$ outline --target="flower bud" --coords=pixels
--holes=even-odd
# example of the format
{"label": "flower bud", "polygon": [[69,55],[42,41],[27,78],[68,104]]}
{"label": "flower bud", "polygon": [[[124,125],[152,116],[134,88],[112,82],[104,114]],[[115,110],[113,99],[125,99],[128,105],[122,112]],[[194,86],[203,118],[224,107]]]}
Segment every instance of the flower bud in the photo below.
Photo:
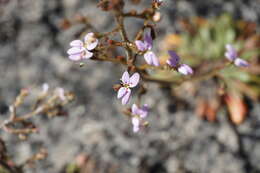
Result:
{"label": "flower bud", "polygon": [[154,12],[156,13],[154,14],[152,19],[153,19],[154,22],[159,22],[161,19],[161,13],[157,11],[158,12]]}

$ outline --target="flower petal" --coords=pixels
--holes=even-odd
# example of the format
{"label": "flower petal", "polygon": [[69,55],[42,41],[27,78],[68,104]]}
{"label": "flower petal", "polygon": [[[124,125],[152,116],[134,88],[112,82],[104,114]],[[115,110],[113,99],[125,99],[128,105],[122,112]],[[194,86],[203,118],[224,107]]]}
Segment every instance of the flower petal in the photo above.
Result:
{"label": "flower petal", "polygon": [[160,65],[159,60],[155,54],[154,55],[153,57],[152,55],[152,64],[155,66],[159,66]]}
{"label": "flower petal", "polygon": [[123,87],[122,87],[118,90],[117,97],[119,99],[121,99],[127,92],[127,88]]}
{"label": "flower petal", "polygon": [[75,40],[71,42],[70,41],[70,46],[75,47],[82,47],[83,46],[83,42],[80,40]]}
{"label": "flower petal", "polygon": [[237,52],[234,47],[230,44],[227,44],[226,47],[227,51],[225,52],[225,56],[228,60],[233,61],[238,57]]}
{"label": "flower petal", "polygon": [[83,59],[88,59],[92,57],[93,55],[93,53],[86,50],[85,51],[85,56],[84,54]]}
{"label": "flower petal", "polygon": [[168,55],[169,53],[170,57],[167,61],[167,64],[171,66],[171,67],[175,67],[178,66],[180,59],[180,58],[175,52],[170,50],[169,52],[168,50]]}
{"label": "flower petal", "polygon": [[230,61],[234,61],[237,57],[237,53],[235,52],[231,52],[227,51],[226,53],[225,51],[225,57]]}
{"label": "flower petal", "polygon": [[133,132],[136,133],[140,130],[140,127],[138,126],[133,126]]}
{"label": "flower petal", "polygon": [[149,51],[144,54],[144,58],[147,63],[147,64],[152,65],[153,65],[152,62],[153,64],[153,59],[152,61],[153,57],[154,56],[155,56],[153,52]]}
{"label": "flower petal", "polygon": [[183,64],[178,68],[178,72],[185,75],[193,74],[193,71],[191,67],[185,64]]}
{"label": "flower petal", "polygon": [[133,117],[132,120],[132,125],[135,126],[140,126],[140,122],[139,118],[135,117]]}
{"label": "flower petal", "polygon": [[133,104],[131,108],[131,113],[134,115],[138,115],[138,110],[139,110],[136,104]]}
{"label": "flower petal", "polygon": [[138,82],[139,84],[140,77],[139,73],[135,72],[137,73],[135,73],[131,76],[129,81],[129,85],[131,88],[137,86]]}
{"label": "flower petal", "polygon": [[49,84],[48,83],[44,83],[42,86],[42,89],[43,93],[47,93],[49,89]]}
{"label": "flower petal", "polygon": [[122,100],[122,105],[126,105],[129,101],[131,95],[131,91],[128,87],[126,94],[123,96],[121,102]]}
{"label": "flower petal", "polygon": [[81,60],[81,54],[77,54],[75,55],[71,55],[70,54],[69,59],[73,61],[77,61]]}
{"label": "flower petal", "polygon": [[137,47],[138,50],[141,51],[145,51],[146,50],[146,46],[144,42],[140,40],[136,40],[135,43]]}
{"label": "flower petal", "polygon": [[235,48],[230,44],[226,44],[225,46],[227,51],[235,51]]}
{"label": "flower petal", "polygon": [[97,38],[95,41],[89,44],[87,44],[87,48],[88,50],[92,50],[96,48],[98,44],[98,43],[99,42]]}
{"label": "flower petal", "polygon": [[235,58],[232,57],[229,52],[225,52],[225,56],[229,61],[233,61]]}
{"label": "flower petal", "polygon": [[239,67],[248,67],[249,66],[248,62],[240,58],[236,58],[234,62],[235,65]]}
{"label": "flower petal", "polygon": [[77,47],[73,47],[71,48],[66,52],[70,55],[81,54],[84,50],[84,49]]}
{"label": "flower petal", "polygon": [[139,114],[141,118],[146,118],[149,112],[149,108],[147,104],[144,104],[140,110],[139,108]]}
{"label": "flower petal", "polygon": [[88,50],[92,50],[95,49],[98,44],[99,41],[98,40],[95,36],[94,33],[90,32],[92,33],[89,33],[85,36],[84,41],[86,45],[86,47]]}
{"label": "flower petal", "polygon": [[89,33],[85,35],[87,36],[84,37],[84,41],[85,43],[89,41],[90,39],[94,37],[94,33],[92,32]]}
{"label": "flower petal", "polygon": [[150,49],[152,48],[153,44],[153,40],[150,34],[151,33],[147,34],[149,33],[145,34],[144,39],[144,41],[146,45],[147,49],[151,50]]}
{"label": "flower petal", "polygon": [[135,133],[139,131],[140,129],[140,122],[139,118],[135,117],[132,118],[133,132]]}
{"label": "flower petal", "polygon": [[123,83],[124,84],[129,84],[130,81],[129,74],[127,71],[125,71],[122,76],[121,80]]}

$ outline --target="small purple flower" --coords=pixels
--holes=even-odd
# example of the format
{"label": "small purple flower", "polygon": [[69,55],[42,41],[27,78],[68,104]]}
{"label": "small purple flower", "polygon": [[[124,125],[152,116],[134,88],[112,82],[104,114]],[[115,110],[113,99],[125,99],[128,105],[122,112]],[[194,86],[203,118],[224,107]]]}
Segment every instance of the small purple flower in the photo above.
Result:
{"label": "small purple flower", "polygon": [[144,37],[144,41],[138,40],[135,41],[136,47],[137,45],[138,50],[143,51],[151,50],[153,45],[153,41],[151,36],[149,35],[151,34],[146,34]]}
{"label": "small purple flower", "polygon": [[133,104],[131,110],[132,114],[134,115],[138,115],[142,118],[146,118],[149,112],[149,108],[147,104],[144,104],[141,108],[137,108],[139,107],[135,104]]}
{"label": "small purple flower", "polygon": [[154,53],[154,52],[151,51],[153,45],[153,41],[151,36],[149,35],[151,34],[146,34],[144,37],[144,41],[138,40],[135,41],[136,46],[139,51],[145,52],[144,54],[144,58],[147,63],[147,64],[155,66],[160,66],[159,61],[157,57]]}
{"label": "small purple flower", "polygon": [[117,97],[118,99],[122,99],[121,101],[123,105],[127,104],[129,102],[131,94],[131,89],[129,88],[134,88],[139,83],[140,77],[139,73],[135,73],[130,77],[128,72],[126,71],[125,71],[122,76],[121,80],[122,84],[121,83],[122,87],[118,90]]}
{"label": "small purple flower", "polygon": [[85,59],[88,59],[92,57],[93,55],[93,53],[89,51],[92,50],[98,45],[98,40],[99,39],[95,38],[94,33],[89,33],[85,36],[84,40],[84,44],[81,40],[75,40],[70,43],[71,48],[67,51],[68,55],[69,55],[69,59],[73,61],[77,61]]}
{"label": "small purple flower", "polygon": [[170,50],[171,51],[168,51],[169,56],[170,54],[170,58],[166,61],[168,65],[176,70],[180,73],[184,75],[188,75],[193,74],[193,71],[191,67],[186,64],[180,64],[180,58],[175,52]]}
{"label": "small purple flower", "polygon": [[229,44],[226,45],[226,50],[225,54],[226,58],[230,61],[234,61],[237,57],[238,58],[237,52],[233,46]]}
{"label": "small purple flower", "polygon": [[159,64],[160,66],[159,61],[156,55],[151,51],[147,51],[144,55],[144,59],[146,60],[147,64],[155,66],[159,66]]}
{"label": "small purple flower", "polygon": [[143,120],[148,116],[149,110],[148,106],[147,104],[143,105],[140,109],[136,104],[133,104],[131,110],[133,116],[132,118],[133,132],[135,132],[135,133],[139,131],[141,127],[145,125],[146,123],[147,125],[147,122]]}
{"label": "small purple flower", "polygon": [[226,46],[226,50],[225,55],[227,59],[235,64],[236,66],[241,67],[248,67],[249,63],[248,65],[248,62],[238,57],[238,54],[234,47],[230,44],[227,44]]}

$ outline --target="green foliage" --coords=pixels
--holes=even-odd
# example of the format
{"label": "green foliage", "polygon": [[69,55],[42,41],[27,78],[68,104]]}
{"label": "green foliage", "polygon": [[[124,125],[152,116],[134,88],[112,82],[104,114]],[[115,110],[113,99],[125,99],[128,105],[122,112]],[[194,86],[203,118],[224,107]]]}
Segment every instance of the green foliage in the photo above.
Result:
{"label": "green foliage", "polygon": [[211,59],[209,60],[223,58],[224,53],[225,49],[225,45],[228,43],[234,44],[235,48],[241,48],[242,43],[236,41],[237,34],[234,20],[229,15],[225,14],[217,18],[207,20],[204,24],[195,24],[193,21],[191,24],[193,28],[198,29],[193,33],[187,32],[180,34],[183,42],[179,50],[181,55],[193,55],[196,60],[187,60],[194,64],[198,64],[202,61],[200,60]]}
{"label": "green foliage", "polygon": [[68,164],[66,168],[66,173],[79,173],[80,169],[76,164],[72,163],[70,164]]}
{"label": "green foliage", "polygon": [[[225,61],[225,45],[229,43],[233,45],[239,52],[239,56],[243,59],[249,61],[260,56],[260,50],[257,45],[253,45],[249,51],[245,46],[248,42],[248,40],[255,36],[259,36],[255,33],[249,33],[241,26],[241,22],[245,27],[247,23],[243,21],[237,21],[232,18],[229,14],[224,14],[216,18],[207,19],[195,18],[191,19],[186,25],[189,29],[184,32],[180,33],[181,43],[177,47],[177,52],[181,55],[185,62],[195,67],[204,68],[200,65],[204,62],[218,62]],[[233,83],[237,81],[245,82],[248,88],[252,90],[255,94],[255,98],[259,96],[260,90],[259,86],[260,82],[260,75],[251,73],[250,70],[244,70],[237,67],[231,66],[222,70],[219,73],[230,87],[229,83]],[[232,85],[233,89],[236,89],[236,85]],[[240,35],[248,35],[245,37]],[[250,64],[253,65],[260,65],[258,64]],[[247,91],[242,91],[246,94]]]}
{"label": "green foliage", "polygon": [[9,171],[1,167],[0,168],[0,173],[11,173]]}

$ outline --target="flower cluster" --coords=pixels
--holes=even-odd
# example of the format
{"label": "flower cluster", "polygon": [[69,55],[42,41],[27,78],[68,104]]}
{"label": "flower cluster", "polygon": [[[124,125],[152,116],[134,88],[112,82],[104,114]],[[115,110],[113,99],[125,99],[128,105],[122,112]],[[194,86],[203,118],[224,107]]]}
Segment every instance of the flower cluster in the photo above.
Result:
{"label": "flower cluster", "polygon": [[73,61],[79,61],[84,59],[88,59],[92,57],[93,55],[93,53],[89,51],[95,49],[98,44],[98,40],[95,36],[94,33],[91,32],[86,35],[84,39],[84,42],[80,40],[75,40],[70,43],[71,48],[67,51],[68,55],[69,55],[69,59]]}
{"label": "flower cluster", "polygon": [[[144,41],[138,40],[135,41],[136,46],[139,51],[145,52],[144,54],[144,58],[148,65],[159,66],[160,64],[158,59],[154,52],[151,50],[153,45],[153,41],[151,36],[150,34],[146,34],[144,37]],[[186,75],[193,74],[193,71],[191,67],[185,64],[180,64],[180,59],[178,55],[173,51],[170,51],[168,52],[170,56],[169,60],[167,60],[167,64],[174,69],[180,73]]]}
{"label": "flower cluster", "polygon": [[[131,88],[133,88],[137,86],[139,82],[140,78],[140,74],[136,72],[130,77],[129,73],[126,71],[125,71],[122,76],[121,79],[121,86],[118,91],[117,96],[118,99],[121,99],[122,105],[126,105],[129,101],[131,96]],[[143,119],[146,118],[148,114],[149,109],[147,104],[143,105],[140,109],[136,104],[133,104],[131,110],[132,118],[133,132],[135,132],[135,133],[139,131],[141,127],[143,127],[149,123]]]}
{"label": "flower cluster", "polygon": [[[118,91],[117,96],[118,99],[121,99],[122,104],[125,105],[129,102],[131,94],[131,89],[129,88],[133,88],[137,86],[139,82],[140,78],[140,77],[139,73],[135,73],[130,77],[129,73],[126,71],[125,71],[122,76],[121,79],[121,86]],[[133,104],[131,110],[132,118],[133,132],[135,132],[135,133],[139,131],[141,127],[145,127],[144,126],[149,123],[143,120],[146,118],[148,114],[149,109],[147,104],[143,105],[140,109],[136,104]]]}
{"label": "flower cluster", "polygon": [[[69,56],[69,60],[78,61],[91,58],[93,56],[93,52],[90,52],[96,48],[99,42],[97,38],[95,37],[94,33],[89,33],[84,37],[84,42],[80,40],[75,40],[70,43],[71,48],[67,52]],[[131,89],[137,86],[140,80],[140,74],[136,72],[131,76],[129,74],[126,70],[121,77],[121,83],[120,87],[117,92],[117,98],[121,100],[122,105],[128,104],[130,100],[132,92]],[[160,66],[159,60],[155,54],[152,50],[153,44],[153,40],[150,34],[145,34],[143,41],[139,40],[135,40],[135,44],[138,50],[142,52],[145,60],[149,65],[156,66]],[[136,104],[133,104],[131,110],[132,118],[133,132],[137,132],[143,127],[149,123],[144,120],[148,114],[148,105],[146,104],[139,108]],[[168,64],[179,72],[186,75],[193,73],[192,69],[186,64],[179,64],[179,57],[172,51],[168,51],[171,57],[167,62]],[[61,88],[57,92],[62,100],[63,97],[63,93]]]}
{"label": "flower cluster", "polygon": [[225,54],[226,58],[237,66],[240,67],[246,67],[250,64],[246,63],[248,62],[238,57],[238,54],[234,47],[230,44],[227,44],[226,46],[226,50]]}
{"label": "flower cluster", "polygon": [[[69,58],[74,61],[77,61],[90,58],[93,56],[93,52],[89,52],[96,48],[99,42],[99,40],[95,37],[94,33],[88,33],[85,37],[83,42],[80,40],[75,40],[70,43],[71,48],[68,50]],[[125,105],[129,103],[131,97],[132,91],[131,89],[137,86],[140,80],[140,73],[136,72],[130,76],[129,72],[125,71],[122,76],[120,86],[117,91],[117,98],[121,100],[122,105]],[[145,34],[144,40],[136,40],[135,44],[138,50],[142,53],[147,64],[154,66],[160,66],[159,60],[155,54],[152,50],[153,44],[153,40],[150,34]],[[131,110],[131,115],[132,115],[131,119],[133,127],[133,132],[138,132],[141,128],[147,126],[148,122],[144,120],[147,116],[149,111],[147,103],[140,107],[135,104],[133,104]],[[168,50],[169,58],[166,62],[169,67],[184,75],[189,75],[193,74],[193,69],[189,65],[180,63],[180,58],[175,51]],[[225,54],[226,58],[237,66],[242,67],[247,67],[248,63],[244,60],[238,57],[238,53],[237,52],[232,45],[228,44],[226,46],[226,50]],[[57,92],[61,100],[65,99],[64,98],[64,90],[60,87]],[[49,89],[47,86],[44,86],[44,91]]]}

